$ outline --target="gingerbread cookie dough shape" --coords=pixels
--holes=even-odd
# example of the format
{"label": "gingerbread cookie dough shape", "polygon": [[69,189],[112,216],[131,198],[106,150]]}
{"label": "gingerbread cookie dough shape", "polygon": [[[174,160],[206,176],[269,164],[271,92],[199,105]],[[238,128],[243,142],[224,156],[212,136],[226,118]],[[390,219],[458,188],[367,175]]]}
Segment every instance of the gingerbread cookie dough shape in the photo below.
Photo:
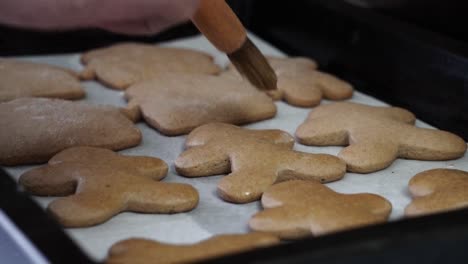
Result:
{"label": "gingerbread cookie dough shape", "polygon": [[4,102],[23,97],[43,97],[69,99],[80,99],[84,97],[85,93],[79,81],[77,74],[70,70],[45,64],[36,63],[7,59],[0,59],[0,102]]}
{"label": "gingerbread cookie dough shape", "polygon": [[201,126],[188,135],[186,146],[190,148],[184,152],[175,160],[175,168],[179,174],[188,177],[198,177],[230,173],[218,183],[218,193],[222,199],[235,203],[248,203],[259,199],[264,191],[270,186],[278,182],[292,179],[315,180],[326,182],[338,180],[344,176],[346,168],[345,163],[335,156],[323,154],[311,154],[292,150],[293,144],[292,137],[280,130],[249,130],[230,125],[217,123]]}
{"label": "gingerbread cookie dough shape", "polygon": [[26,190],[34,195],[47,196],[68,196],[63,198],[58,198],[48,205],[48,211],[65,227],[84,227],[99,224],[108,220],[120,212],[127,211],[146,213],[174,213],[187,211],[192,209],[198,204],[198,193],[192,186],[185,184],[157,182],[166,176],[168,168],[164,161],[157,158],[140,156],[123,156],[106,149],[86,147],[76,147],[62,151],[49,160],[47,165],[33,169],[25,173],[20,177],[19,182]]}
{"label": "gingerbread cookie dough shape", "polygon": [[273,185],[263,194],[261,202],[265,210],[254,215],[249,222],[249,225],[252,230],[270,233],[278,236],[283,239],[297,239],[312,235],[316,236],[325,234],[379,223],[386,222],[391,212],[392,206],[386,199],[378,195],[366,193],[352,194],[343,194],[337,193],[319,182],[313,181],[307,181],[293,180]]}
{"label": "gingerbread cookie dough shape", "polygon": [[222,122],[236,124],[242,124],[254,122],[274,117],[276,113],[276,107],[273,101],[266,95],[247,83],[237,80],[221,78],[216,76],[187,74],[181,75],[168,73],[147,81],[139,83],[128,88],[125,93],[130,109],[139,109],[147,123],[162,133],[171,136],[185,134],[201,125],[212,122]]}
{"label": "gingerbread cookie dough shape", "polygon": [[468,172],[454,169],[434,169],[419,173],[412,178],[409,183],[409,190],[414,199],[405,209],[405,216],[416,216],[436,213],[449,211],[468,207]]}
{"label": "gingerbread cookie dough shape", "polygon": [[22,98],[0,104],[0,156],[0,164],[9,166],[45,162],[57,153],[67,148],[75,146],[88,146],[101,147],[116,150],[127,148],[138,145],[141,141],[141,133],[134,125],[132,121],[117,108],[108,106],[99,106],[57,99],[33,98]]}
{"label": "gingerbread cookie dough shape", "polygon": [[155,45],[132,43],[123,43],[104,48],[98,49],[87,52],[82,55],[81,60],[85,67],[84,71],[80,74],[83,79],[91,79],[96,78],[108,86],[115,89],[125,89],[129,86],[138,82],[147,80],[157,76],[161,73],[170,72],[182,74],[186,73],[201,74],[216,74],[220,72],[220,68],[213,62],[213,58],[209,55],[201,52],[186,49],[161,47]]}
{"label": "gingerbread cookie dough shape", "polygon": [[218,235],[197,243],[189,245],[173,245],[145,239],[130,239],[118,242],[111,247],[106,263],[111,264],[125,264],[136,263],[141,264],[158,262],[159,264],[196,262],[226,255],[233,254],[261,247],[267,247],[279,243],[279,239],[273,235],[258,233],[252,233],[248,234],[232,234]]}
{"label": "gingerbread cookie dough shape", "polygon": [[[269,57],[268,59],[270,64],[277,74],[278,82],[277,84],[278,90],[270,91],[266,92],[275,100],[283,99],[288,103],[295,106],[306,107],[311,107],[320,104],[322,98],[333,100],[344,100],[352,97],[353,93],[353,89],[352,85],[330,74],[318,71],[316,62],[310,59],[302,57],[283,58]],[[230,65],[229,70],[222,75],[241,78],[232,65]]]}
{"label": "gingerbread cookie dough shape", "polygon": [[419,128],[414,126],[415,118],[413,114],[406,110],[394,107],[378,107],[346,102],[318,106],[311,111],[306,121],[297,128],[296,135],[299,142],[306,145],[323,146],[337,145],[346,147],[337,155],[346,162],[350,172],[367,173],[377,171],[390,166],[395,159],[400,158],[422,160],[445,160],[456,159],[463,156],[467,146],[463,139],[451,133],[434,129]]}

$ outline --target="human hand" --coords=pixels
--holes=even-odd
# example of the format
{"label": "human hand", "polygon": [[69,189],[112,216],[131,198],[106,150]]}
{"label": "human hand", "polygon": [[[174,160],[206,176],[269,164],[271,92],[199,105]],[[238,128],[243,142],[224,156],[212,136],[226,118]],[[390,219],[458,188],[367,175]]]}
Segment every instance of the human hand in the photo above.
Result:
{"label": "human hand", "polygon": [[62,30],[95,27],[105,29],[114,32],[135,35],[141,34],[146,35],[156,33],[165,29],[173,25],[189,19],[193,14],[198,6],[199,0],[4,0],[0,2],[0,23],[25,28],[30,28],[42,30]]}

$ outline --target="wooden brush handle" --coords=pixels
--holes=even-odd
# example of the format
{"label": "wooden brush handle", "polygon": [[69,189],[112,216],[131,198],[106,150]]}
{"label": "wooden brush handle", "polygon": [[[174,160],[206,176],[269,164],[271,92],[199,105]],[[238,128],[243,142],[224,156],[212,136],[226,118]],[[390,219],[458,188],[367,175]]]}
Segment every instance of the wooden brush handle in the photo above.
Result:
{"label": "wooden brush handle", "polygon": [[225,53],[230,54],[239,49],[244,43],[246,39],[246,30],[235,14],[225,1],[226,0],[200,0],[199,8],[193,16],[192,20],[195,25],[216,48]]}

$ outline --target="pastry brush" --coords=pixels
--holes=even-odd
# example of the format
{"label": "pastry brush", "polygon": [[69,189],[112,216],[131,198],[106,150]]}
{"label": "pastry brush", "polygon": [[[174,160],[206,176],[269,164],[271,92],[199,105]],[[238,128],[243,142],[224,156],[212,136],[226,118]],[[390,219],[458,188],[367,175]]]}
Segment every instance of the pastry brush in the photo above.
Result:
{"label": "pastry brush", "polygon": [[239,72],[252,84],[260,90],[273,90],[277,88],[277,78],[275,73],[266,59],[258,49],[247,36],[245,28],[232,10],[224,0],[200,0],[199,6],[196,12],[192,18],[193,23],[214,46],[219,50],[227,54],[230,60]]}

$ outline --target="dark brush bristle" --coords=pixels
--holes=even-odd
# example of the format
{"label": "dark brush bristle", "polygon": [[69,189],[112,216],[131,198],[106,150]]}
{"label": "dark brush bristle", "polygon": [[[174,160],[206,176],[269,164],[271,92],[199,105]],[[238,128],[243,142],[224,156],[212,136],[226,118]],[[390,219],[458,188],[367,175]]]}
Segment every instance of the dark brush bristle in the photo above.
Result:
{"label": "dark brush bristle", "polygon": [[240,49],[228,55],[229,59],[240,73],[249,80],[249,82],[259,89],[262,90],[272,90],[277,89],[277,77],[274,71],[266,59],[254,44],[250,40],[248,37]]}

